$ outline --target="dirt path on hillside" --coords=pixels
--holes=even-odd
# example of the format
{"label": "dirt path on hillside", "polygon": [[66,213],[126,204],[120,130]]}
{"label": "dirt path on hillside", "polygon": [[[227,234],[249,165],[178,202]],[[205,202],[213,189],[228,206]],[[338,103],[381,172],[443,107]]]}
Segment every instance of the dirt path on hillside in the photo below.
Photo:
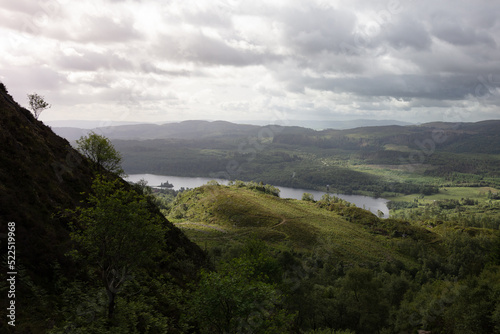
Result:
{"label": "dirt path on hillside", "polygon": [[[181,223],[174,224],[177,226],[184,225],[194,225],[209,228],[214,229],[218,231],[223,233],[227,233],[228,232],[220,227],[214,226],[213,226],[201,223],[185,222]],[[203,232],[205,232],[202,230],[197,230]]]}
{"label": "dirt path on hillside", "polygon": [[287,220],[285,217],[282,217],[282,221],[279,223],[271,227],[272,229],[284,224],[288,221]]}

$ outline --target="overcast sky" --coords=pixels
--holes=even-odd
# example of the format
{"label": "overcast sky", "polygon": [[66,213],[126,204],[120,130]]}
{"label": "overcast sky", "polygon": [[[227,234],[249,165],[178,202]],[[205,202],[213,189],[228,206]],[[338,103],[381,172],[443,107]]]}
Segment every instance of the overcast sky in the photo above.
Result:
{"label": "overcast sky", "polygon": [[74,119],[82,120],[166,122],[193,119],[240,121],[245,120],[261,120],[286,124],[286,120],[391,119],[414,122],[437,121],[474,121],[500,118],[500,1],[372,0],[294,0],[287,1],[233,0],[191,1],[179,0],[98,0],[80,1],[58,0],[0,0],[0,79],[19,103],[27,105],[26,93],[38,92],[53,106],[42,114],[43,121]]}

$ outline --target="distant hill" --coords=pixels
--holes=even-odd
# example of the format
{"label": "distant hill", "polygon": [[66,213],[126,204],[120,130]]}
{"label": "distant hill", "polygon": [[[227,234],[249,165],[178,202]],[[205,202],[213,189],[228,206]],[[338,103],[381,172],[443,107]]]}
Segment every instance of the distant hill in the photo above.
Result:
{"label": "distant hill", "polygon": [[[8,222],[15,222],[17,286],[16,302],[17,308],[17,333],[44,333],[56,322],[59,315],[54,312],[60,302],[59,295],[74,277],[77,268],[67,253],[71,249],[68,222],[60,213],[66,209],[74,209],[84,198],[83,193],[90,193],[94,173],[85,159],[71,147],[68,141],[54,134],[50,128],[34,118],[30,112],[22,107],[12,99],[4,85],[0,83],[0,234],[2,243],[1,256],[6,259],[7,247],[5,241]],[[195,274],[186,268],[173,268],[174,263],[180,259],[187,259],[195,268],[204,263],[205,256],[200,248],[188,240],[183,233],[164,218],[157,209],[151,208],[151,213],[169,227],[165,247],[173,253],[177,252],[175,260],[169,260],[169,264],[162,264],[162,269],[165,273],[184,281]],[[7,292],[2,288],[4,295],[1,299],[0,306],[5,310],[8,305]],[[1,321],[0,332],[7,333],[13,328],[6,327],[6,321]]]}
{"label": "distant hill", "polygon": [[55,127],[51,129],[55,132],[54,133],[61,137],[62,137],[71,142],[75,141],[81,137],[86,135],[92,130],[90,129],[81,128],[69,127]]}
{"label": "distant hill", "polygon": [[264,129],[272,129],[272,132],[279,132],[284,131],[288,133],[295,132],[309,132],[314,129],[347,129],[358,128],[364,126],[410,125],[410,123],[396,121],[374,120],[332,121],[288,121],[286,126],[265,124],[261,125],[243,124],[239,124],[223,121],[206,121],[192,120],[175,123],[168,123],[160,125],[156,124],[139,124],[113,125],[102,127],[95,127],[91,128],[83,127],[54,126],[54,132],[70,141],[74,141],[92,130],[111,139],[137,140],[160,139],[190,139],[213,138],[222,138],[239,137],[252,135]]}
{"label": "distant hill", "polygon": [[500,153],[500,120],[488,120],[475,123],[459,123],[441,122],[425,123],[420,125],[404,126],[393,125],[361,127],[344,130],[328,129],[305,134],[294,135],[284,132],[279,134],[274,138],[275,142],[309,146],[316,146],[324,148],[337,148],[378,151],[386,149],[388,145],[394,145],[413,150],[420,150],[423,143],[433,142],[433,148],[444,151],[459,153],[475,153],[496,154]]}
{"label": "distant hill", "polygon": [[430,139],[437,130],[446,132],[445,141],[438,143],[439,147],[458,152],[473,151],[471,152],[493,153],[500,152],[499,144],[500,120],[483,121],[475,123],[457,123],[435,122],[418,125],[397,125],[392,121],[368,121],[360,120],[351,122],[351,126],[369,123],[371,126],[351,127],[341,130],[342,126],[335,128],[331,122],[325,122],[323,130],[314,130],[308,127],[300,126],[283,126],[269,125],[263,126],[244,124],[238,124],[222,121],[186,121],[178,123],[169,123],[161,125],[153,124],[137,124],[102,127],[88,129],[69,127],[54,127],[53,131],[57,134],[72,142],[91,131],[101,134],[113,140],[146,140],[169,139],[195,140],[206,139],[216,139],[221,140],[235,138],[262,137],[272,138],[280,142],[290,140],[295,143],[306,143],[313,144],[321,138],[321,145],[326,145],[325,141],[339,144],[338,138],[349,138],[352,145],[352,140],[363,138],[363,145],[368,144],[381,146],[390,144],[415,146],[415,141]]}
{"label": "distant hill", "polygon": [[[126,125],[95,128],[91,130],[112,139],[144,140],[153,139],[169,139],[173,138],[180,139],[198,139],[210,137],[236,137],[243,136],[253,131],[260,129],[261,127],[253,125],[244,125],[221,121],[186,121],[178,123],[169,123],[161,125],[153,124],[142,124]],[[74,141],[90,131],[89,129],[69,128],[59,128],[55,127],[53,131],[69,140]]]}
{"label": "distant hill", "polygon": [[51,121],[44,121],[45,124],[51,127],[68,127],[86,129],[93,129],[99,127],[104,127],[126,125],[139,124],[143,124],[143,122],[133,122],[119,121],[115,121],[107,120],[109,121],[97,120],[53,120]]}
{"label": "distant hill", "polygon": [[356,120],[352,120],[324,121],[313,120],[295,121],[288,121],[286,125],[294,125],[313,129],[318,130],[330,129],[343,130],[357,128],[361,127],[376,126],[400,125],[399,126],[415,125],[412,123],[394,120],[384,120],[362,119],[357,119]]}

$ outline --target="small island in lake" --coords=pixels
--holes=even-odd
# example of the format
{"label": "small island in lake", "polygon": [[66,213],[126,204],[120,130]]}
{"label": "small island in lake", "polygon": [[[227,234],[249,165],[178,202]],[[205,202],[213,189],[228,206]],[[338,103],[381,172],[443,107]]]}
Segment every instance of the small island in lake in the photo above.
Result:
{"label": "small island in lake", "polygon": [[173,184],[172,184],[167,181],[165,182],[160,184],[160,187],[163,188],[172,188],[174,187]]}

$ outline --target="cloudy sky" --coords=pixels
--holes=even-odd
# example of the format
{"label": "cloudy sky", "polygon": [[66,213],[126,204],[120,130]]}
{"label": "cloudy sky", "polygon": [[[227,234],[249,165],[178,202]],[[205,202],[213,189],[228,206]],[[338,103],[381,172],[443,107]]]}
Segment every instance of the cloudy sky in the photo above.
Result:
{"label": "cloudy sky", "polygon": [[340,0],[336,1],[322,0],[213,0],[209,1],[161,0],[95,0],[81,1],[59,0],[0,0],[0,79],[18,102],[27,106],[26,93],[38,92],[53,106],[41,115],[40,120],[80,120],[165,122],[196,119],[239,121],[244,120],[260,120],[286,124],[286,120],[391,119],[414,122],[437,121],[474,121],[500,118],[500,2],[495,0],[418,0]]}

